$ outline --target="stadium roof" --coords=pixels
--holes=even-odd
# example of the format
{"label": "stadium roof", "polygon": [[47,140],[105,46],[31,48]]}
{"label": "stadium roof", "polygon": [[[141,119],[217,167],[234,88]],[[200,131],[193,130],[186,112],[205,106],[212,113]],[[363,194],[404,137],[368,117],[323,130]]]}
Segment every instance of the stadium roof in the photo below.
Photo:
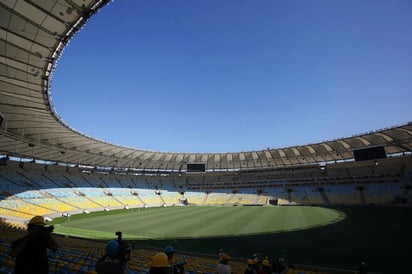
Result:
{"label": "stadium roof", "polygon": [[51,99],[50,89],[53,71],[65,47],[73,37],[91,17],[110,1],[106,0],[77,0],[41,1],[5,0],[0,3],[0,112],[4,117],[0,132],[0,154],[17,157],[38,159],[47,161],[69,163],[93,166],[179,171],[186,170],[186,163],[206,163],[206,170],[234,170],[297,165],[354,159],[353,150],[373,146],[385,146],[387,154],[410,153],[412,141],[412,124],[410,123],[346,138],[286,148],[269,148],[258,151],[219,153],[178,153],[153,151],[130,148],[105,142],[78,132],[63,122],[54,109]]}

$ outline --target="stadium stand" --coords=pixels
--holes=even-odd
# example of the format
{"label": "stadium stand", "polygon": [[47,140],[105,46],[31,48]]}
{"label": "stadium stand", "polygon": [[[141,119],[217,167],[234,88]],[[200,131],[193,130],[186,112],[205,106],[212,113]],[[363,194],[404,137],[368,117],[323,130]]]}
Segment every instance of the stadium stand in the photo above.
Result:
{"label": "stadium stand", "polygon": [[[221,153],[173,153],[143,150],[119,146],[90,137],[75,130],[63,122],[54,109],[50,90],[52,73],[64,49],[72,37],[102,8],[111,1],[103,0],[65,1],[29,1],[18,0],[0,2],[1,53],[0,106],[0,218],[8,228],[1,231],[0,254],[0,273],[10,273],[13,263],[5,254],[9,243],[20,231],[9,228],[24,228],[27,221],[36,214],[41,214],[51,218],[62,215],[126,207],[136,208],[181,205],[184,200],[190,206],[258,205],[363,205],[410,206],[412,202],[412,142],[412,122],[350,137],[285,148],[269,148],[256,151]],[[61,252],[54,260],[59,273],[94,273],[92,262],[101,252],[102,244],[89,241],[66,241],[62,238],[65,243]],[[146,273],[152,251],[135,251],[130,266],[135,273]],[[190,274],[214,272],[216,261],[186,257],[194,263],[187,263]],[[354,150],[383,147],[387,157],[362,161],[357,161],[354,156]],[[197,162],[205,165],[205,171],[198,174],[187,174],[187,163]],[[302,269],[290,273],[305,273]]]}
{"label": "stadium stand", "polygon": [[[265,205],[273,201],[281,205],[328,205],[391,204],[403,197],[404,203],[408,203],[408,187],[410,183],[411,173],[408,168],[401,172],[402,161],[410,162],[410,157],[381,159],[379,166],[373,161],[365,162],[361,164],[347,163],[337,163],[326,165],[324,170],[316,168],[284,170],[276,171],[281,180],[274,180],[257,185],[251,184],[247,187],[231,188],[221,188],[221,183],[211,185],[209,181],[204,185],[196,184],[199,190],[193,191],[191,185],[175,187],[175,185],[164,180],[161,184],[152,175],[148,181],[143,176],[136,176],[124,174],[120,175],[113,174],[107,175],[90,172],[83,172],[78,168],[70,168],[55,166],[46,170],[35,163],[25,163],[23,169],[18,162],[9,161],[8,166],[0,166],[2,187],[1,213],[3,217],[24,221],[30,218],[36,212],[43,215],[55,216],[67,213],[72,214],[88,211],[92,211],[116,209],[127,207],[152,207],[180,205],[185,200],[192,205]],[[156,182],[156,186],[146,187],[149,181]],[[318,177],[310,179],[315,173]]]}
{"label": "stadium stand", "polygon": [[220,192],[217,190],[214,192],[209,192],[207,195],[207,199],[204,203],[204,205],[223,205],[227,204],[229,198],[230,200],[230,198],[226,192]]}
{"label": "stadium stand", "polygon": [[188,191],[184,192],[184,197],[187,198],[187,199],[190,204],[197,205],[203,205],[205,200],[207,196],[206,193],[199,191]]}

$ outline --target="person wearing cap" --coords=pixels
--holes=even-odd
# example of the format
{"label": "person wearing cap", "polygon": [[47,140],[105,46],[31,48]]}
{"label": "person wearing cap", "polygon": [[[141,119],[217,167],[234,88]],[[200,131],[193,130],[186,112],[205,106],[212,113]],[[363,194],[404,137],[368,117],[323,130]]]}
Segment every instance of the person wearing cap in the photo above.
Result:
{"label": "person wearing cap", "polygon": [[13,242],[9,254],[11,257],[15,258],[15,263],[14,274],[49,274],[49,269],[47,249],[57,252],[57,242],[51,237],[52,227],[45,227],[45,222],[43,216],[34,216],[29,222],[27,226],[27,235]]}
{"label": "person wearing cap", "polygon": [[219,263],[217,266],[217,274],[231,274],[231,269],[229,263],[229,259],[230,259],[227,253],[222,253],[220,262]]}
{"label": "person wearing cap", "polygon": [[116,240],[110,240],[106,245],[105,249],[105,253],[96,263],[95,267],[98,274],[122,274],[124,273],[126,268],[126,264],[120,260],[118,255],[119,255],[120,246],[118,241]]}
{"label": "person wearing cap", "polygon": [[187,263],[185,262],[176,262],[175,256],[174,255],[176,252],[175,248],[173,246],[169,245],[164,249],[164,253],[167,255],[169,264],[174,274],[181,274],[185,272],[184,269],[184,265]]}
{"label": "person wearing cap", "polygon": [[173,246],[170,245],[165,248],[164,253],[167,255],[170,266],[171,265],[175,264],[174,263],[174,258],[175,250]]}
{"label": "person wearing cap", "polygon": [[184,268],[183,265],[185,264],[177,263],[176,263],[174,255],[176,251],[172,245],[168,245],[164,250],[164,253],[167,255],[169,264],[172,270],[172,273],[177,274],[183,273],[184,272]]}
{"label": "person wearing cap", "polygon": [[173,271],[169,263],[169,260],[166,254],[167,253],[161,252],[157,253],[152,257],[152,259],[151,266],[149,270],[149,274],[169,274],[173,273]]}

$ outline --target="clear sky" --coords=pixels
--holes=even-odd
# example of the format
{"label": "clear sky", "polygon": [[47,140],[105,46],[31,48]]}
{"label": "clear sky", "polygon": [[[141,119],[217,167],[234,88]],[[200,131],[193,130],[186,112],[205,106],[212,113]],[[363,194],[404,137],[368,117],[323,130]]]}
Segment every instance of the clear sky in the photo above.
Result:
{"label": "clear sky", "polygon": [[412,121],[412,0],[312,0],[282,0],[186,0],[154,1],[115,0],[95,15],[71,41],[62,56],[53,75],[52,98],[57,112],[67,124],[85,134],[113,143],[141,149],[172,152],[236,152],[302,145],[345,137]]}

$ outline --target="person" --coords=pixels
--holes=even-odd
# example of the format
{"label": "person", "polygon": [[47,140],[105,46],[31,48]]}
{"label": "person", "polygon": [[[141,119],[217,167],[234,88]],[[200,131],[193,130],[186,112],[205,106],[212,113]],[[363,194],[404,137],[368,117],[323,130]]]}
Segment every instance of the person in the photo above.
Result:
{"label": "person", "polygon": [[222,253],[220,262],[219,263],[217,266],[217,274],[231,274],[231,269],[229,263],[229,259],[230,259],[227,253]]}
{"label": "person", "polygon": [[247,267],[244,272],[244,274],[257,274],[257,273],[254,267],[254,260],[252,259],[248,259],[247,262]]}
{"label": "person", "polygon": [[259,253],[254,253],[252,256],[252,258],[255,262],[256,263],[260,261],[259,258]]}
{"label": "person", "polygon": [[218,256],[220,262],[222,259],[222,254],[224,253],[223,249],[219,249]]}
{"label": "person", "polygon": [[272,266],[272,272],[276,274],[279,273],[281,273],[286,269],[287,265],[284,257],[280,256],[282,257],[276,258],[274,258]]}
{"label": "person", "polygon": [[151,266],[149,270],[149,273],[152,274],[171,274],[173,271],[170,266],[168,257],[167,257],[166,253],[162,252],[158,252],[160,253],[156,253],[152,258]]}
{"label": "person", "polygon": [[49,274],[49,266],[47,250],[49,249],[56,253],[58,245],[51,235],[54,226],[45,227],[45,222],[43,216],[34,216],[29,222],[27,228],[27,235],[13,242],[10,251],[9,255],[15,259],[15,263],[14,274]]}
{"label": "person", "polygon": [[173,246],[169,245],[168,247],[167,245],[164,251],[165,254],[167,255],[168,259],[170,265],[173,265],[174,264],[174,260],[173,260],[174,258],[175,250]]}
{"label": "person", "polygon": [[261,265],[258,271],[256,272],[259,274],[272,274],[272,270],[271,265],[269,261],[269,258],[267,257],[266,256],[264,260],[262,260]]}
{"label": "person", "polygon": [[126,268],[126,264],[120,260],[118,254],[119,256],[120,247],[119,242],[116,240],[110,240],[106,245],[105,249],[105,253],[101,258],[100,257],[96,263],[95,267],[98,274],[122,274],[124,273]]}
{"label": "person", "polygon": [[252,255],[253,267],[257,273],[257,271],[258,271],[261,265],[259,259],[259,254],[257,253],[255,253]]}
{"label": "person", "polygon": [[175,248],[172,246],[170,245],[165,247],[164,253],[167,255],[169,264],[174,274],[180,274],[184,273],[184,264],[185,266],[186,262],[176,262],[174,255],[176,252]]}
{"label": "person", "polygon": [[274,274],[279,274],[281,272],[281,268],[280,263],[277,257],[274,257],[273,259],[272,266],[272,270]]}

